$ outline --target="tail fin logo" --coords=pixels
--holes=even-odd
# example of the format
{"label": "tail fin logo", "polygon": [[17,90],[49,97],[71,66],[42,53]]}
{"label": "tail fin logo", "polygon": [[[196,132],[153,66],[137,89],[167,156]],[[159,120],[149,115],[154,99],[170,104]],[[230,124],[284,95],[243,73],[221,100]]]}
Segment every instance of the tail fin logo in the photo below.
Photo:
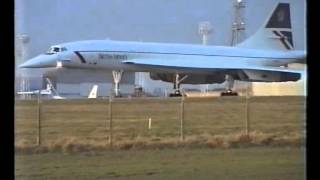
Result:
{"label": "tail fin logo", "polygon": [[266,26],[266,28],[291,28],[290,11],[289,3],[279,3],[277,7],[275,9],[273,13]]}
{"label": "tail fin logo", "polygon": [[273,33],[280,39],[281,43],[285,46],[287,50],[293,49],[294,45],[293,46],[292,33],[289,31],[275,31],[274,29]]}
{"label": "tail fin logo", "polygon": [[260,27],[256,33],[236,46],[244,48],[263,49],[282,50],[286,51],[287,50],[291,50],[294,48],[293,37],[291,26],[290,9],[290,3],[278,3],[268,17],[262,27]]}
{"label": "tail fin logo", "polygon": [[285,19],[285,15],[284,11],[279,11],[277,14],[277,18],[278,22],[283,22]]}

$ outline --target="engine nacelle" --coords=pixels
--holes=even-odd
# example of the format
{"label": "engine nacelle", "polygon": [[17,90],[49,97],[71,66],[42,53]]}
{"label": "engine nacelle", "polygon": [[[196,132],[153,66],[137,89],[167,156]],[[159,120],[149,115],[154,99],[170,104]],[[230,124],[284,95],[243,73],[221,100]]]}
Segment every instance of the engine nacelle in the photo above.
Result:
{"label": "engine nacelle", "polygon": [[265,71],[257,70],[244,70],[244,72],[246,75],[248,79],[248,81],[252,81],[267,82],[281,82],[292,81],[296,81],[300,79],[301,77],[300,73],[288,72]]}
{"label": "engine nacelle", "polygon": [[[197,75],[191,74],[193,75],[184,74],[179,74],[181,78],[182,76],[188,75],[188,77],[180,83],[183,84],[208,84],[219,83],[223,83],[225,80],[225,75],[221,73],[216,73],[212,75]],[[167,82],[174,82],[175,80],[175,74],[163,73],[150,73],[150,78],[153,80],[161,80]]]}

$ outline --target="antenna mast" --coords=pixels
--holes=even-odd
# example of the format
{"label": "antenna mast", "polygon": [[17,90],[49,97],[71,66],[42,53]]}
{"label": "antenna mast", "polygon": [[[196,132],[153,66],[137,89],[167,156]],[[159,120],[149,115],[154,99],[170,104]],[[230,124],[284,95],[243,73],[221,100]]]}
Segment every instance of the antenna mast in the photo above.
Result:
{"label": "antenna mast", "polygon": [[212,24],[211,26],[210,22],[206,21],[202,22],[199,23],[198,31],[201,36],[202,34],[202,43],[203,45],[207,45],[208,43],[208,37],[210,33],[211,35],[212,29]]}
{"label": "antenna mast", "polygon": [[235,17],[234,21],[232,25],[232,35],[231,46],[234,46],[239,43],[242,39],[244,35],[245,25],[243,16],[244,12],[244,8],[246,7],[244,0],[235,0],[234,4],[235,12]]}

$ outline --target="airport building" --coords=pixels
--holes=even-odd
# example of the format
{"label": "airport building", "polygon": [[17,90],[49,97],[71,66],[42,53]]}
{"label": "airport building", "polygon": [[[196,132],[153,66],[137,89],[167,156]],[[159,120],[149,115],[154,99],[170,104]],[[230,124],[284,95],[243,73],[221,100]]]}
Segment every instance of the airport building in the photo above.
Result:
{"label": "airport building", "polygon": [[[15,49],[17,66],[28,59],[45,52],[52,45],[66,42],[95,39],[108,39],[112,40],[193,44],[233,46],[250,36],[262,25],[273,9],[280,0],[266,0],[262,1],[250,0],[218,0],[214,1],[208,0],[193,1],[177,0],[144,0],[134,1],[122,0],[96,1],[76,0],[65,1],[61,0],[52,1],[46,0],[42,1],[36,0],[15,0]],[[45,88],[46,84],[45,78],[50,78],[60,95],[86,97],[94,83],[99,85],[98,96],[107,96],[111,93],[113,84],[112,73],[107,71],[52,69],[16,69],[16,91],[25,91]],[[131,73],[125,72],[120,85],[120,89],[123,94],[132,95],[137,89],[141,89],[146,95],[165,96],[172,90],[173,84],[165,82],[152,80],[148,73]],[[250,83],[250,89],[254,95],[305,95],[305,75],[301,81],[286,83]],[[285,0],[291,4],[291,18],[292,22],[294,47],[298,50],[306,50],[306,25],[305,21],[306,13],[306,2],[299,0]],[[207,94],[211,91],[224,88],[224,84],[207,84],[202,85],[181,85],[184,89],[202,94]],[[247,83],[235,82],[235,88],[241,92],[247,87]],[[306,67],[298,67],[302,69]]]}

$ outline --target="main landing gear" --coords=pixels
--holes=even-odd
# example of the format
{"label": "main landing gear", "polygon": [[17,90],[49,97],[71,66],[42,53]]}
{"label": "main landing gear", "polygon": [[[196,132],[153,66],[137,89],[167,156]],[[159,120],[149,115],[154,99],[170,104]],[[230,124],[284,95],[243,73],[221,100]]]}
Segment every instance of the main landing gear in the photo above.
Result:
{"label": "main landing gear", "polygon": [[121,96],[120,91],[119,84],[121,80],[123,72],[123,70],[119,70],[121,71],[112,71],[113,78],[114,82],[114,93],[115,97],[119,97]]}
{"label": "main landing gear", "polygon": [[226,78],[227,86],[226,91],[222,92],[221,91],[221,96],[238,96],[238,93],[232,90],[232,89],[234,85],[234,80],[232,76],[228,75],[226,75],[225,80]]}
{"label": "main landing gear", "polygon": [[175,75],[175,79],[173,88],[174,92],[169,94],[169,97],[180,97],[182,96],[181,92],[180,87],[181,82],[187,78],[188,76],[189,75],[184,75],[181,79],[180,76],[178,73]]}

